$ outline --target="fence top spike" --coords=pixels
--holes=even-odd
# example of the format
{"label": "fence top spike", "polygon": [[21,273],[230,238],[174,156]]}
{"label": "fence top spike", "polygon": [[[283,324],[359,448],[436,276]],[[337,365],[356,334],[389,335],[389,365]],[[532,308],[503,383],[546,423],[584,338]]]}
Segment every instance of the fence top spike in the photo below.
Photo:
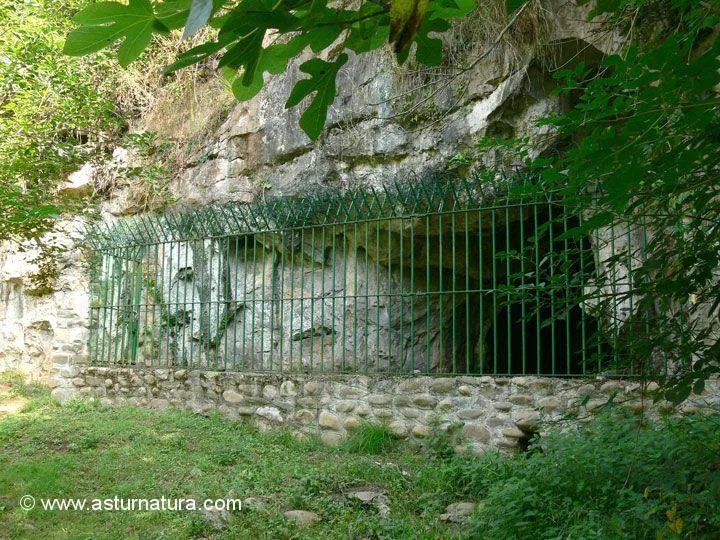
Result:
{"label": "fence top spike", "polygon": [[[519,182],[532,184],[532,173],[516,171],[509,176],[502,171],[493,173],[492,179],[486,173],[476,172],[472,178],[439,174],[435,179],[401,182],[389,185],[357,187],[346,190],[332,189],[321,190],[302,198],[281,197],[251,204],[234,202],[181,212],[170,212],[137,216],[129,219],[119,219],[114,224],[98,223],[87,229],[88,244],[95,249],[112,249],[137,244],[160,242],[197,240],[210,237],[246,234],[272,228],[278,229],[311,226],[335,225],[365,219],[371,220],[386,217],[394,218],[404,215],[414,215],[481,206],[496,207],[502,197],[513,197],[515,190],[510,188]],[[518,200],[522,202],[529,198],[527,191],[519,191]]]}

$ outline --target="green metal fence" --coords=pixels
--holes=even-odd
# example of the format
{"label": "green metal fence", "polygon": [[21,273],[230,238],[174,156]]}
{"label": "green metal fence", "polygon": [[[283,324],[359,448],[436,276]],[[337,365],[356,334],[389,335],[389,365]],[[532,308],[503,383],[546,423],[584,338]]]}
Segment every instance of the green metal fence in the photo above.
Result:
{"label": "green metal fence", "polygon": [[[388,188],[324,193],[302,199],[278,199],[256,205],[225,205],[188,213],[143,216],[92,229],[89,236],[92,252],[91,363],[148,366],[182,366],[212,370],[510,374],[581,375],[608,368],[617,359],[616,344],[622,333],[621,321],[633,312],[626,295],[634,255],[629,246],[637,237],[636,230],[590,238],[574,233],[582,217],[568,215],[561,203],[543,195],[520,198],[466,181],[450,180]],[[604,260],[627,252],[626,271],[604,268]],[[609,296],[618,298],[609,313],[602,299]]]}

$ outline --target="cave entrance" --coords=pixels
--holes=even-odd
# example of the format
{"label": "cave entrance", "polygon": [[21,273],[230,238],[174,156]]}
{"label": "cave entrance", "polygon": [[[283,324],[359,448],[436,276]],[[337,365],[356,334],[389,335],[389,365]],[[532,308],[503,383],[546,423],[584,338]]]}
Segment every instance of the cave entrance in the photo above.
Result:
{"label": "cave entrance", "polygon": [[[608,363],[612,353],[600,320],[585,307],[583,298],[588,282],[595,272],[595,258],[590,238],[572,233],[579,224],[579,218],[568,215],[560,204],[553,202],[514,203],[503,201],[479,209],[431,217],[424,230],[412,240],[416,250],[413,271],[427,276],[423,289],[427,293],[427,311],[435,310],[439,321],[436,335],[438,343],[437,357],[431,365],[411,367],[438,372],[497,375],[542,375],[575,376],[595,372]],[[433,358],[433,352],[429,351],[425,358]]]}
{"label": "cave entrance", "polygon": [[567,213],[560,202],[548,199],[518,200],[466,180],[451,179],[370,190],[322,193],[300,199],[279,199],[253,205],[213,207],[185,215],[144,216],[93,234],[90,355],[94,363],[247,371],[315,371],[356,373],[440,373],[496,375],[582,375],[602,368],[611,352],[601,318],[595,318],[583,296],[596,275],[596,248],[587,237],[575,233],[580,219]]}

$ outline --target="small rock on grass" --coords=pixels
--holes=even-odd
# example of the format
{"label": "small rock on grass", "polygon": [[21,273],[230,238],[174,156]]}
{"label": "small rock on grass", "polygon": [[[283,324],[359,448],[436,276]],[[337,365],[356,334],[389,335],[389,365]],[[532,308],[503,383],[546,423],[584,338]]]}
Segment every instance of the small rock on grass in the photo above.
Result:
{"label": "small rock on grass", "polygon": [[289,510],[282,513],[286,518],[295,521],[299,525],[304,526],[308,526],[312,525],[317,522],[321,518],[315,513],[310,511],[302,510]]}
{"label": "small rock on grass", "polygon": [[365,503],[371,504],[376,507],[380,515],[384,516],[388,516],[390,512],[389,500],[383,491],[381,491],[372,486],[367,486],[353,489],[347,493],[347,497],[359,500]]}
{"label": "small rock on grass", "polygon": [[229,519],[229,515],[228,511],[224,509],[214,508],[204,509],[202,510],[203,516],[208,523],[216,530],[222,530],[227,528],[228,523]]}
{"label": "small rock on grass", "polygon": [[453,503],[447,506],[444,513],[438,518],[442,521],[459,523],[466,521],[478,505],[471,502],[459,502],[457,503]]}

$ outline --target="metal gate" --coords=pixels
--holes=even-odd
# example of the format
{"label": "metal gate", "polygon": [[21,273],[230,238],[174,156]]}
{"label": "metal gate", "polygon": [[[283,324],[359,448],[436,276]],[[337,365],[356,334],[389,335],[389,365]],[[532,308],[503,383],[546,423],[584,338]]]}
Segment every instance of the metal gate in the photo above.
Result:
{"label": "metal gate", "polygon": [[[621,294],[629,288],[636,231],[612,231],[592,238],[576,233],[582,217],[568,214],[561,202],[545,195],[516,197],[512,192],[455,179],[381,188],[322,193],[301,199],[277,199],[252,205],[230,204],[182,214],[145,215],[90,230],[91,252],[91,364],[152,366],[183,366],[195,369],[265,371],[325,371],[355,373],[410,373],[583,375],[609,368],[617,359],[616,344],[622,332],[618,321],[632,312],[632,300]],[[627,253],[627,264],[610,267],[606,262],[620,253]],[[619,297],[608,314],[606,297]]]}

